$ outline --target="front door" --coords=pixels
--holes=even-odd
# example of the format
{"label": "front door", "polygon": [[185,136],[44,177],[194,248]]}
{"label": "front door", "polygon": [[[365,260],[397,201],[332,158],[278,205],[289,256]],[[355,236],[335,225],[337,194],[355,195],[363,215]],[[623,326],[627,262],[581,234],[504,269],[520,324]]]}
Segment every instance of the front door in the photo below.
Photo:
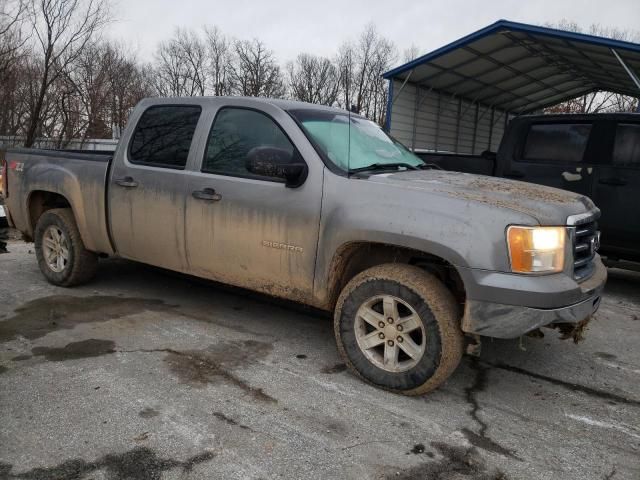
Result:
{"label": "front door", "polygon": [[602,252],[608,256],[640,261],[640,123],[628,123],[619,123],[615,128],[615,136],[609,162],[600,166],[594,187],[593,200],[601,210],[602,214],[599,220],[599,225],[602,235]]}
{"label": "front door", "polygon": [[129,151],[118,153],[112,169],[108,193],[110,226],[116,250],[120,256],[153,265],[179,271],[186,271],[186,259],[184,243],[184,200],[186,185],[185,169],[192,140],[202,107],[194,105],[162,105],[150,107],[143,112],[130,139]]}
{"label": "front door", "polygon": [[576,192],[587,196],[591,196],[595,162],[589,153],[588,145],[596,127],[592,122],[572,122],[560,123],[556,121],[547,123],[540,121],[526,126],[527,130],[524,134],[524,140],[514,153],[514,157],[510,162],[510,168],[502,172],[502,176]]}
{"label": "front door", "polygon": [[271,147],[286,151],[299,162],[303,159],[294,143],[296,135],[302,140],[302,134],[289,117],[281,110],[265,104],[252,109],[224,105],[215,112],[215,118],[202,153],[203,160],[189,176],[186,203],[187,258],[191,273],[231,284],[302,301],[308,300],[312,293],[321,204],[322,168],[316,163],[309,165],[309,174],[304,184],[296,188],[288,188],[280,179],[252,174],[246,165],[249,152],[258,147]]}

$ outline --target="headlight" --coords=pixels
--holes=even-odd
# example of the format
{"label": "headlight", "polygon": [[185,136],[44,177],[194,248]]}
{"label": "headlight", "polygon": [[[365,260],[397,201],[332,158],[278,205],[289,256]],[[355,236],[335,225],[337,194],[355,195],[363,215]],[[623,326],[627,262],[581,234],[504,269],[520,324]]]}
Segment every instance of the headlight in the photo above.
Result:
{"label": "headlight", "polygon": [[565,227],[536,227],[510,226],[507,231],[507,240],[509,251],[512,271],[519,273],[559,272],[563,270],[565,246],[567,234]]}

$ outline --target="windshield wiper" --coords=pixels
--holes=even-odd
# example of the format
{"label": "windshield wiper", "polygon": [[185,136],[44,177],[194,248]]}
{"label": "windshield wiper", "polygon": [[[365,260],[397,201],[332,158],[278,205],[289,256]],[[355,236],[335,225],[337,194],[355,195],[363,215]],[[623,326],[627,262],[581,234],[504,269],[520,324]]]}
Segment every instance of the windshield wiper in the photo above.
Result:
{"label": "windshield wiper", "polygon": [[349,173],[354,173],[372,170],[385,170],[390,169],[405,168],[408,170],[418,170],[422,167],[412,165],[407,163],[399,162],[393,163],[375,163],[368,166],[353,169],[349,169]]}

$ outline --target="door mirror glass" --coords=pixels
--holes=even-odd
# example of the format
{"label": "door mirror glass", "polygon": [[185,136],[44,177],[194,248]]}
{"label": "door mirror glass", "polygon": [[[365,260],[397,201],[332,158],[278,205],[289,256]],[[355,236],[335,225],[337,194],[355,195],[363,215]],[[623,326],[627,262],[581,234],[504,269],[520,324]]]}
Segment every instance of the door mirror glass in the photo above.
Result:
{"label": "door mirror glass", "polygon": [[247,171],[255,175],[284,179],[287,187],[295,188],[301,185],[306,178],[307,172],[307,167],[305,163],[295,158],[297,152],[292,153],[291,151],[277,147],[266,146],[262,147],[255,147],[248,152],[245,167]]}

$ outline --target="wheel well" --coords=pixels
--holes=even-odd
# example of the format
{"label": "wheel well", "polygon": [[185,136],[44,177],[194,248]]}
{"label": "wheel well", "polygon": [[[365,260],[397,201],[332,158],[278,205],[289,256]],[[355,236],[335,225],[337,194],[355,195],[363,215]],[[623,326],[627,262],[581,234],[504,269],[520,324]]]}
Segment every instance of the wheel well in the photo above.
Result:
{"label": "wheel well", "polygon": [[40,217],[45,211],[56,208],[70,208],[70,204],[64,196],[56,193],[45,191],[35,191],[30,194],[28,207],[30,223],[33,232],[35,229],[36,223]]}
{"label": "wheel well", "polygon": [[363,271],[374,266],[386,263],[402,263],[410,265],[415,265],[436,276],[453,294],[459,304],[464,305],[466,298],[464,284],[457,270],[450,262],[437,256],[413,249],[386,244],[363,242],[353,242],[342,247],[335,256],[332,263],[329,277],[330,289],[330,306],[333,308],[341,291],[352,278]]}

